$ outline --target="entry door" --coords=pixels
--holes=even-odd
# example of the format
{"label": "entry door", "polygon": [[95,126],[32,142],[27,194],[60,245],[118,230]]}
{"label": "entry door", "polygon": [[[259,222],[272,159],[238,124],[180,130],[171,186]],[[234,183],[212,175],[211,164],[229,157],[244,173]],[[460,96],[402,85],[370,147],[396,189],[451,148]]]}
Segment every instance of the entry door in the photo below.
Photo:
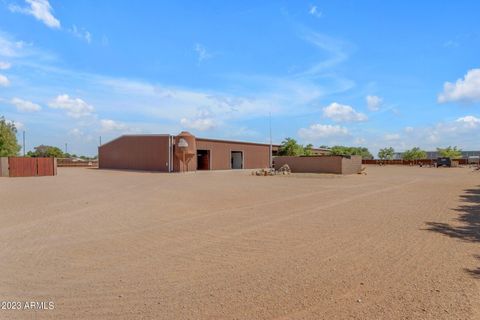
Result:
{"label": "entry door", "polygon": [[231,168],[234,169],[243,169],[243,152],[239,151],[232,151],[231,154]]}
{"label": "entry door", "polygon": [[197,170],[210,170],[210,151],[208,150],[197,150]]}

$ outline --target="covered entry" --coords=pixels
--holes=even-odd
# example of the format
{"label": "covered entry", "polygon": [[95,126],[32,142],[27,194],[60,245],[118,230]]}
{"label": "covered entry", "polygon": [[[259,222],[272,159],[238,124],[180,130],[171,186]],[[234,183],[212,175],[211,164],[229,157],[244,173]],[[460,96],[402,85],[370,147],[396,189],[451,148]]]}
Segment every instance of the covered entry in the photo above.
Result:
{"label": "covered entry", "polygon": [[241,151],[231,151],[231,168],[234,169],[243,169],[243,152]]}
{"label": "covered entry", "polygon": [[197,150],[197,170],[210,170],[210,150]]}

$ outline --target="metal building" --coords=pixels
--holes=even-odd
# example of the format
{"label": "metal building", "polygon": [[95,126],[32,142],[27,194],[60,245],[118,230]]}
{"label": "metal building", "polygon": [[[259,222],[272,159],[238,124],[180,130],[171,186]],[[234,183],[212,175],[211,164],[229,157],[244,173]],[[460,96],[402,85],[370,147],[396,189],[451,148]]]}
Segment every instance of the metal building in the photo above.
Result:
{"label": "metal building", "polygon": [[[252,169],[270,167],[271,159],[270,145],[266,144],[198,138],[183,131],[180,135],[176,136],[166,134],[150,135],[123,135],[99,147],[98,151],[99,159],[99,169],[122,169],[173,172],[205,170]],[[181,135],[190,136],[195,146],[191,155],[182,157],[183,143],[187,149],[189,144],[183,139]]]}

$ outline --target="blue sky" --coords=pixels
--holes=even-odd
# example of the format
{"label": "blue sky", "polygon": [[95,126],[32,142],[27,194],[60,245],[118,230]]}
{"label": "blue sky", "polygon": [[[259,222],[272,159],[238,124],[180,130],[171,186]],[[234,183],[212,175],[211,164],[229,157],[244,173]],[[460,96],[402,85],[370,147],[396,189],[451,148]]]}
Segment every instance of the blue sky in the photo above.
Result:
{"label": "blue sky", "polygon": [[27,151],[40,143],[63,147],[67,142],[72,153],[96,155],[99,137],[106,141],[126,133],[176,133],[187,130],[201,137],[267,142],[269,138],[269,113],[272,120],[273,141],[278,142],[288,136],[315,146],[341,144],[369,147],[375,154],[380,147],[391,146],[400,151],[417,145],[428,150],[453,144],[465,149],[480,149],[480,18],[480,1],[236,1],[108,1],[0,0],[0,113],[27,133]]}

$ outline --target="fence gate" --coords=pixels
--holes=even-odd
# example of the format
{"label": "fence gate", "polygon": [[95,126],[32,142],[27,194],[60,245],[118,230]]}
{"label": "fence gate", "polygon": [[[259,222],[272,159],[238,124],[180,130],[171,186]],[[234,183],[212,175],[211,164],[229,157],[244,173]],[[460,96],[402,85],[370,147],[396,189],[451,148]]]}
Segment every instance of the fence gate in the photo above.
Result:
{"label": "fence gate", "polygon": [[35,158],[10,157],[9,158],[9,167],[10,177],[15,177],[36,176],[37,174],[37,162]]}
{"label": "fence gate", "polygon": [[2,158],[2,171],[0,174],[0,176],[21,177],[40,176],[52,176],[56,175],[56,158],[40,158],[18,157],[8,157],[8,164],[5,171],[3,167],[7,163],[4,163],[6,158]]}
{"label": "fence gate", "polygon": [[54,175],[54,158],[37,158],[37,175],[40,176],[50,176]]}

